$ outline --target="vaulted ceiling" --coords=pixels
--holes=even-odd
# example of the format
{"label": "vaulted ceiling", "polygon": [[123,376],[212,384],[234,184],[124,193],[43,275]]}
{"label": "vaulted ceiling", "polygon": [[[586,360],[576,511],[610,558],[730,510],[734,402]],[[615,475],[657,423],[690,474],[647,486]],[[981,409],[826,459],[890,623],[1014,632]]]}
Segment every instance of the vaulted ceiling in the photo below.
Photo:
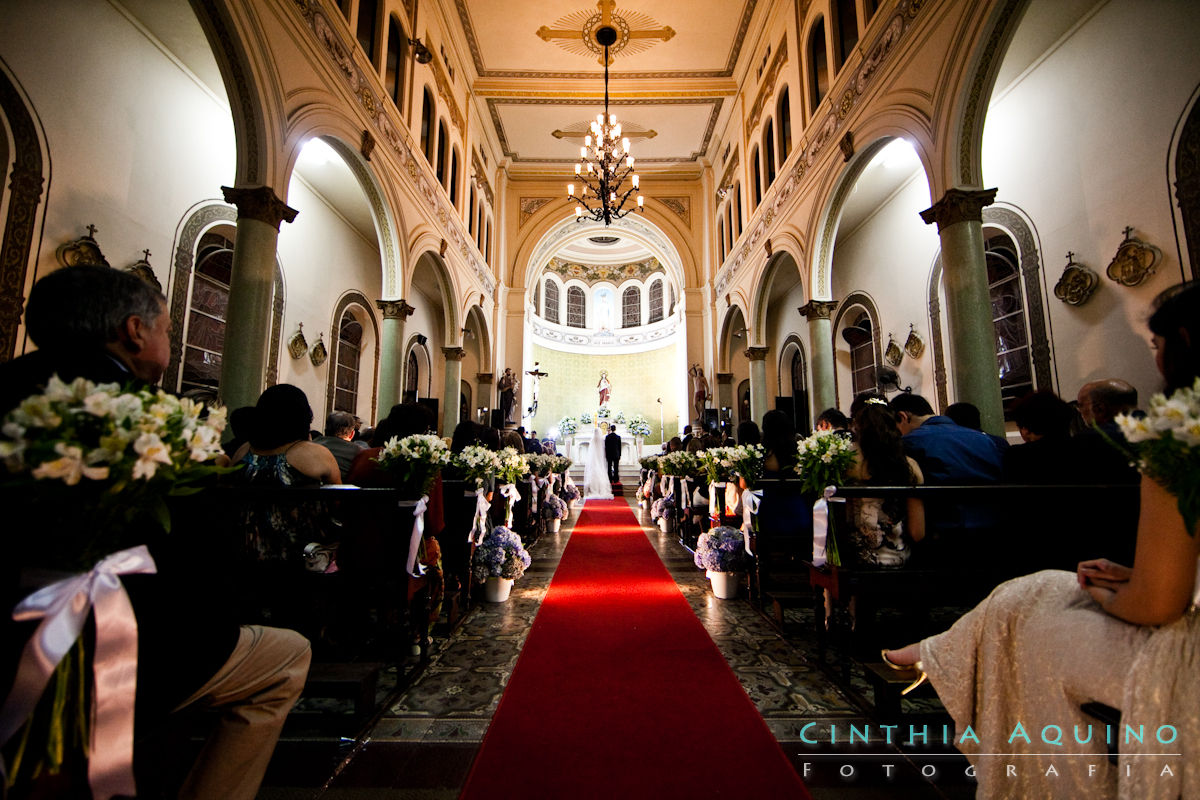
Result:
{"label": "vaulted ceiling", "polygon": [[455,0],[455,12],[477,76],[472,88],[513,172],[561,172],[576,160],[589,122],[603,109],[604,77],[602,50],[595,44],[594,31],[607,23],[618,31],[618,40],[610,50],[610,110],[622,124],[641,170],[697,170],[729,113],[737,86],[734,72],[757,0],[647,0],[548,2],[497,3],[493,0]]}

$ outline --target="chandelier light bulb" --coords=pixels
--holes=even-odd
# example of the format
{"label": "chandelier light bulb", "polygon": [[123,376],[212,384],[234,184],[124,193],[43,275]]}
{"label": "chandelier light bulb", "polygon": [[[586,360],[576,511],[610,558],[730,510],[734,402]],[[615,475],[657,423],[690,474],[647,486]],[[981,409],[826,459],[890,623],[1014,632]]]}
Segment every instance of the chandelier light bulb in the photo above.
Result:
{"label": "chandelier light bulb", "polygon": [[574,210],[575,210],[575,215],[578,219],[578,217],[582,217],[583,211],[583,210],[580,206],[576,206]]}
{"label": "chandelier light bulb", "polygon": [[634,158],[632,155],[628,155],[626,159],[626,167],[632,168],[634,162]]}
{"label": "chandelier light bulb", "polygon": [[573,183],[568,183],[568,196],[573,198],[574,196],[575,187]]}
{"label": "chandelier light bulb", "polygon": [[618,122],[612,129],[612,138],[615,140],[621,137],[621,126]]}
{"label": "chandelier light bulb", "polygon": [[574,168],[575,173],[577,176],[581,174],[582,165],[581,164],[577,162],[575,165],[575,170]]}
{"label": "chandelier light bulb", "polygon": [[637,197],[637,204],[640,211],[644,207],[644,198],[640,193]]}
{"label": "chandelier light bulb", "polygon": [[592,135],[585,135],[584,140],[584,146],[589,148],[592,144]]}
{"label": "chandelier light bulb", "polygon": [[622,141],[623,151],[628,154],[630,150],[630,141],[628,137],[624,137]]}
{"label": "chandelier light bulb", "polygon": [[594,168],[592,163],[588,162],[587,166],[587,170],[589,174],[593,174],[594,172]]}
{"label": "chandelier light bulb", "polygon": [[598,114],[596,122],[597,126],[598,127],[602,126],[604,122],[604,114]]}
{"label": "chandelier light bulb", "polygon": [[616,194],[617,193],[613,192],[610,195],[610,202],[611,202],[615,203],[616,199]]}
{"label": "chandelier light bulb", "polygon": [[608,118],[609,120],[609,125],[612,126],[617,124],[616,118],[614,114],[610,114]]}
{"label": "chandelier light bulb", "polygon": [[634,189],[639,188],[639,177],[636,173],[632,175],[632,185]]}

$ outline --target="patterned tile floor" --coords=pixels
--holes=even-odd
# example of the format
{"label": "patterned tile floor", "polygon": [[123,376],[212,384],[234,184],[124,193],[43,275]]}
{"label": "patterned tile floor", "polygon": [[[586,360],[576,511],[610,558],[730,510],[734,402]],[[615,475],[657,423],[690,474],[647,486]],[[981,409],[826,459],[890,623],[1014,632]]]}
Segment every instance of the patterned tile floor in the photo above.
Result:
{"label": "patterned tile floor", "polygon": [[[355,743],[347,737],[336,750],[300,736],[283,740],[259,798],[452,798],[458,795],[579,515],[577,510],[559,533],[546,536],[532,548],[533,565],[516,585],[507,603],[476,605],[453,637],[436,640],[430,661],[411,684],[395,697],[366,735]],[[974,786],[963,774],[967,763],[949,747],[902,748],[882,742],[882,728],[870,716],[869,690],[861,674],[853,671],[847,684],[839,667],[821,664],[810,610],[788,611],[784,637],[743,599],[719,600],[709,591],[707,581],[675,536],[661,533],[634,504],[647,535],[682,592],[816,797],[970,797]],[[906,724],[929,724],[930,738],[940,740],[944,713],[934,697],[905,703]],[[869,744],[842,744],[852,725],[872,731]],[[395,675],[381,682],[381,694],[395,684]],[[327,782],[318,778],[322,766],[335,776]]]}

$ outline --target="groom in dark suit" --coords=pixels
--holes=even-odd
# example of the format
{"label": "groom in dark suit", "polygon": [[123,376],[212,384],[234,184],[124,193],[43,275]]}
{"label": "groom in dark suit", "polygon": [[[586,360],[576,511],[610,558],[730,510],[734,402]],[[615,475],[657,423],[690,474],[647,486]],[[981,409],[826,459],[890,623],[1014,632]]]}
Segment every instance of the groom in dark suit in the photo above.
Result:
{"label": "groom in dark suit", "polygon": [[605,438],[605,453],[610,483],[619,483],[619,463],[621,455],[621,437],[616,433],[615,428],[610,428],[610,431]]}

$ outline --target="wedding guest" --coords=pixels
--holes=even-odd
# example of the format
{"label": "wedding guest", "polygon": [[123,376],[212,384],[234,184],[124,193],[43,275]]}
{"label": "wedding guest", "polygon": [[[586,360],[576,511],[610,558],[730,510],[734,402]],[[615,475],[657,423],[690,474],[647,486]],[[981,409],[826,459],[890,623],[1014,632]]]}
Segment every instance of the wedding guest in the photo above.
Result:
{"label": "wedding guest", "polygon": [[[982,431],[982,425],[980,412],[977,406],[969,402],[961,401],[949,405],[945,410],[945,415],[959,425],[972,430]],[[1008,440],[1001,436],[984,432],[1004,453],[1009,446]]]}
{"label": "wedding guest", "polygon": [[[922,501],[916,498],[850,498],[846,512],[851,522],[851,536],[858,562],[869,565],[894,567],[903,565],[911,554],[911,543],[924,539],[924,511]],[[855,436],[855,460],[847,475],[856,484],[884,486],[920,485],[925,481],[917,461],[905,455],[897,420],[884,400],[863,403],[853,418],[852,425]]]}
{"label": "wedding guest", "polygon": [[[1200,796],[1200,681],[1195,680],[1195,664],[1200,663],[1200,615],[1193,613],[1200,596],[1196,565],[1200,556],[1200,531],[1194,518],[1185,522],[1180,499],[1200,489],[1200,476],[1192,469],[1169,467],[1152,455],[1140,482],[1141,504],[1133,568],[1103,559],[1085,560],[1072,572],[1048,570],[1006,582],[944,633],[883,655],[886,662],[931,682],[961,732],[969,727],[973,736],[957,740],[975,769],[979,797],[1109,797],[1168,798]],[[1192,281],[1160,294],[1149,322],[1158,367],[1169,393],[1191,387],[1200,375],[1200,283]],[[1104,734],[1085,736],[1099,727],[1079,706],[1090,700],[1120,709],[1122,720],[1148,732],[1169,728],[1172,770],[1150,769],[1134,755],[1163,749],[1150,739],[1129,746],[1122,740],[1118,766],[1108,764]],[[1076,733],[1062,749],[1037,744],[1029,748],[1012,738],[1017,724],[1032,732],[1048,725]],[[1088,770],[1050,770],[1075,754],[1087,756]],[[995,752],[1019,753],[1022,768],[1014,773],[1007,765],[1013,760],[982,755]],[[1186,445],[1186,458],[1195,458],[1196,445]]]}
{"label": "wedding guest", "polygon": [[[196,581],[182,565],[189,563],[173,541],[166,537],[146,542],[157,563],[157,573],[121,577],[138,624],[135,717],[135,768],[143,762],[143,743],[153,740],[172,713],[188,708],[212,708],[220,713],[178,794],[179,798],[227,798],[249,800],[255,796],[288,713],[302,691],[311,655],[308,641],[294,631],[257,625],[241,625],[210,585]],[[164,296],[133,274],[106,267],[78,266],[53,271],[34,284],[25,307],[26,332],[39,350],[0,365],[0,416],[43,387],[52,373],[67,381],[80,377],[99,383],[113,382],[143,388],[158,382],[170,359],[170,317]],[[4,623],[3,640],[8,656],[0,681],[10,686],[15,658],[28,632],[10,619]],[[10,548],[6,577],[20,573],[21,559],[18,549]],[[27,508],[12,509],[14,529],[31,530],[19,517],[37,506],[31,502]],[[2,588],[10,607],[18,600],[16,579]]]}
{"label": "wedding guest", "polygon": [[327,448],[334,456],[343,475],[348,474],[354,459],[360,451],[368,446],[366,442],[355,439],[355,417],[347,412],[335,411],[327,416],[324,435],[314,439],[315,443]]}
{"label": "wedding guest", "polygon": [[743,445],[760,444],[762,438],[758,425],[752,420],[745,420],[739,424],[737,431],[737,445]]}
{"label": "wedding guest", "polygon": [[764,477],[787,477],[792,471],[796,462],[797,444],[795,426],[790,416],[779,410],[772,410],[764,413],[762,427],[762,443],[764,450]]}
{"label": "wedding guest", "polygon": [[819,431],[847,431],[849,426],[849,419],[839,409],[830,407],[821,412],[818,416],[815,423],[814,430]]}

